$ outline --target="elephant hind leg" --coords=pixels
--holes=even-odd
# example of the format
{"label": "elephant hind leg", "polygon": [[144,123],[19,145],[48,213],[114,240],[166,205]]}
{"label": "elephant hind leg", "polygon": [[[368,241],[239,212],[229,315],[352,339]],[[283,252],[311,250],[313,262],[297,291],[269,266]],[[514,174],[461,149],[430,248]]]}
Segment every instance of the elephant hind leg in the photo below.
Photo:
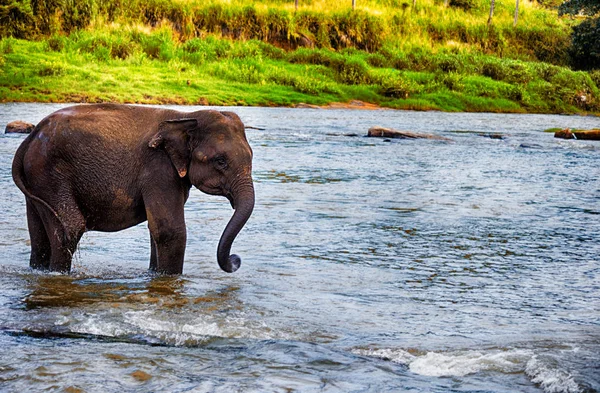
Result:
{"label": "elephant hind leg", "polygon": [[156,271],[157,269],[157,255],[156,244],[153,238],[151,232],[150,235],[150,241],[151,251],[149,269],[151,271]]}
{"label": "elephant hind leg", "polygon": [[26,206],[28,227],[31,244],[30,267],[34,269],[41,269],[46,270],[50,268],[51,250],[51,244],[43,222],[35,206],[31,201],[27,200]]}
{"label": "elephant hind leg", "polygon": [[78,244],[84,232],[83,230],[76,232],[72,231],[70,236],[67,237],[63,236],[56,236],[51,240],[52,250],[50,262],[49,266],[49,270],[54,272],[69,273],[71,269],[72,258],[75,253]]}
{"label": "elephant hind leg", "polygon": [[57,209],[57,213],[61,221],[51,212],[47,209],[40,215],[44,224],[51,251],[48,265],[48,269],[54,272],[69,273],[71,269],[71,263],[78,244],[86,228],[85,220],[74,201],[61,204],[62,209]]}

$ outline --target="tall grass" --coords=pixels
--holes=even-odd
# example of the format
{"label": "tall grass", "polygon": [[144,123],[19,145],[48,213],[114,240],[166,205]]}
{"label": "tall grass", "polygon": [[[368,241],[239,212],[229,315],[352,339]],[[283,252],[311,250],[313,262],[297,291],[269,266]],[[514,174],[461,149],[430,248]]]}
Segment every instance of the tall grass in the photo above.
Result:
{"label": "tall grass", "polygon": [[286,51],[260,40],[239,41],[221,38],[219,33],[181,41],[167,24],[149,30],[143,27],[113,25],[109,28],[75,32],[67,36],[56,34],[38,42],[10,39],[0,40],[0,99],[4,101],[25,100],[50,101],[117,101],[121,102],[260,105],[290,105],[300,102],[322,104],[333,101],[363,100],[394,108],[475,111],[570,113],[577,112],[600,112],[598,86],[589,73],[572,71],[568,68],[544,63],[497,57],[482,53],[463,50],[403,49],[401,45],[386,44],[378,51],[372,52],[350,48],[339,50],[320,48],[302,48]]}
{"label": "tall grass", "polygon": [[463,47],[498,56],[543,61],[564,65],[568,60],[570,21],[558,19],[556,12],[526,3],[521,5],[520,25],[515,29],[512,25],[512,14],[515,3],[511,0],[497,0],[494,26],[487,28],[487,0],[455,0],[447,7],[437,0],[418,0],[414,9],[408,0],[359,0],[357,9],[352,12],[349,0],[342,2],[330,0],[300,0],[300,8],[296,12],[291,1],[272,0],[256,3],[245,0],[129,0],[8,0],[9,4],[0,7],[0,37],[43,38],[58,34],[66,34],[96,26],[114,23],[124,26],[142,25],[154,28],[168,23],[178,40],[183,41],[212,34],[224,38],[263,41],[287,50],[303,47],[313,47],[340,50],[348,47],[375,53],[391,43],[406,50],[408,46],[424,47],[429,49]]}
{"label": "tall grass", "polygon": [[260,105],[290,105],[300,102],[321,103],[359,99],[394,108],[513,112],[600,112],[599,76],[595,73],[574,72],[567,68],[571,20],[557,18],[556,12],[528,2],[521,4],[518,27],[512,26],[513,0],[497,0],[494,24],[487,26],[487,0],[450,0],[448,8],[440,0],[417,0],[415,8],[409,0],[363,0],[353,12],[349,4],[331,0],[301,0],[297,12],[291,1],[273,0],[256,3],[245,0],[6,0],[0,7],[0,70],[0,101],[99,101]]}

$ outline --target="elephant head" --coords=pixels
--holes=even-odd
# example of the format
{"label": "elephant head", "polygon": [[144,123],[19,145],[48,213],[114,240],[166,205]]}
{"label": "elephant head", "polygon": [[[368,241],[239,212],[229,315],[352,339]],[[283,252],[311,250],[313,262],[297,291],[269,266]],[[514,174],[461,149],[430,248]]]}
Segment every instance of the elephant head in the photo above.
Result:
{"label": "elephant head", "polygon": [[232,243],[249,218],[253,210],[255,200],[252,176],[252,150],[246,139],[244,125],[236,114],[229,112],[201,111],[190,114],[190,118],[166,120],[160,123],[158,132],[148,144],[153,148],[163,148],[170,158],[174,167],[181,178],[188,178],[190,183],[203,192],[212,195],[219,195],[227,197],[235,211],[228,223],[220,239],[217,252],[217,260],[222,270],[229,273],[234,272],[240,267],[241,261],[240,257],[230,253]]}

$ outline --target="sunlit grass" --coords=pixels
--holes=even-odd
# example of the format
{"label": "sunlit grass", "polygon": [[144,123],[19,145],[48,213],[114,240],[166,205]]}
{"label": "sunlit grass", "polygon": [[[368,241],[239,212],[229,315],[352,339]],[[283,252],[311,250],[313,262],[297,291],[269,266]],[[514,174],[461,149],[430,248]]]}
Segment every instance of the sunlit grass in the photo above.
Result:
{"label": "sunlit grass", "polygon": [[[299,103],[324,104],[334,101],[362,100],[394,108],[458,111],[531,112],[599,112],[598,87],[589,74],[566,69],[570,20],[557,18],[556,12],[527,2],[521,5],[519,25],[513,28],[514,1],[497,0],[493,26],[487,26],[488,1],[473,0],[469,10],[443,6],[443,1],[417,0],[415,8],[409,0],[357,0],[357,11],[350,10],[351,1],[315,0],[300,1],[296,12],[292,1],[264,1],[256,4],[245,0],[172,0],[132,1],[115,8],[112,0],[97,3],[88,19],[71,15],[75,27],[69,25],[57,14],[51,17],[48,34],[37,33],[37,42],[7,38],[0,41],[0,101],[58,101],[168,103],[230,105],[293,105]],[[578,99],[583,93],[588,99],[584,102]]]}
{"label": "sunlit grass", "polygon": [[102,30],[75,33],[67,37],[54,37],[38,42],[10,39],[0,41],[2,72],[0,76],[0,97],[2,101],[163,103],[229,105],[277,105],[290,106],[301,102],[320,105],[338,101],[360,100],[393,108],[454,111],[529,112],[569,113],[598,110],[593,101],[581,105],[576,96],[583,90],[593,97],[598,97],[598,89],[587,73],[571,71],[567,68],[540,63],[499,58],[481,53],[416,50],[406,52],[397,47],[386,46],[380,52],[370,53],[354,49],[339,51],[301,48],[288,53],[261,41],[233,41],[212,36],[179,42],[168,29],[160,28],[148,33],[140,30],[108,28]]}

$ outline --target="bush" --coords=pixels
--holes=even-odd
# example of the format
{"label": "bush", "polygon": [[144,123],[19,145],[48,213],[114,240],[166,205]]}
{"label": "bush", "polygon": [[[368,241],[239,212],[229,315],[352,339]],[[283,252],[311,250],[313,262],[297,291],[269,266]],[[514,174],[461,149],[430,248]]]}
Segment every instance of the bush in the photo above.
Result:
{"label": "bush", "polygon": [[[97,60],[104,61],[108,61],[112,59],[125,59],[129,57],[139,50],[139,45],[132,39],[130,34],[108,33],[97,33],[79,32],[71,35],[71,38],[75,41],[74,46],[79,51],[92,54]],[[49,48],[52,45],[59,45],[49,38],[48,42]],[[63,38],[61,42],[67,42],[67,38]]]}
{"label": "bush", "polygon": [[14,52],[14,42],[17,41],[13,38],[5,38],[0,41],[0,53],[5,54],[9,54]]}
{"label": "bush", "polygon": [[286,52],[270,44],[266,43],[262,41],[257,41],[257,44],[260,49],[265,56],[272,59],[281,59],[285,58],[286,54]]}
{"label": "bush", "polygon": [[429,51],[419,48],[415,48],[407,55],[408,65],[408,69],[415,71],[430,71],[435,70],[435,58]]}
{"label": "bush", "polygon": [[233,45],[230,41],[217,39],[212,36],[210,36],[205,39],[194,38],[185,42],[181,48],[183,52],[181,56],[183,60],[198,65],[207,62],[215,61],[219,59],[228,57],[232,50]]}
{"label": "bush", "polygon": [[465,11],[469,11],[474,8],[475,8],[477,4],[475,0],[449,0],[449,6],[454,8],[458,8],[461,9]]}
{"label": "bush", "polygon": [[520,102],[524,101],[525,94],[524,90],[521,86],[509,85],[508,85],[504,91],[504,95],[509,99],[513,101]]}
{"label": "bush", "polygon": [[31,7],[29,2],[14,0],[9,0],[0,2],[0,38],[6,37],[25,38],[29,38],[32,34],[34,19]]}
{"label": "bush", "polygon": [[454,72],[437,72],[434,79],[435,83],[443,86],[449,90],[454,91],[461,91],[464,89],[464,85],[462,81],[462,76]]}
{"label": "bush", "polygon": [[397,69],[398,70],[407,70],[411,68],[411,64],[410,60],[407,56],[403,54],[400,54],[393,57],[392,62],[393,68]]}
{"label": "bush", "polygon": [[172,31],[168,28],[164,28],[156,31],[149,35],[143,34],[138,35],[139,44],[140,44],[143,52],[151,59],[158,59],[164,61],[170,61],[175,55],[175,45],[173,41]]}
{"label": "bush", "polygon": [[351,57],[349,58],[344,58],[340,61],[334,62],[333,67],[337,75],[337,79],[342,83],[352,85],[357,85],[370,82],[368,75],[368,67],[364,60],[358,57]]}
{"label": "bush", "polygon": [[486,61],[483,65],[481,72],[482,75],[489,77],[495,80],[500,81],[506,79],[507,73],[505,69],[499,62],[495,61]]}
{"label": "bush", "polygon": [[397,71],[392,73],[388,72],[378,73],[371,73],[371,79],[379,86],[378,93],[386,97],[393,98],[406,99],[413,93],[416,91],[416,87],[410,80],[403,77]]}
{"label": "bush", "polygon": [[98,60],[102,61],[106,61],[110,59],[110,41],[107,35],[93,35],[87,32],[80,32],[73,35],[72,36],[75,42],[75,48],[79,51],[91,54]]}
{"label": "bush", "polygon": [[589,73],[590,79],[592,80],[596,87],[596,88],[600,89],[600,70],[594,70],[590,72]]}
{"label": "bush", "polygon": [[38,75],[43,77],[50,76],[56,76],[61,75],[64,71],[64,69],[62,65],[55,62],[43,62],[38,70]]}
{"label": "bush", "polygon": [[111,42],[110,53],[111,58],[116,59],[126,59],[135,53],[138,49],[138,45],[130,40],[130,38],[126,36],[125,37],[121,36],[116,38]]}
{"label": "bush", "polygon": [[573,68],[586,70],[595,69],[600,69],[600,17],[596,18],[585,20],[573,29],[570,53],[572,60]]}
{"label": "bush", "polygon": [[560,71],[560,67],[552,65],[545,63],[535,63],[534,67],[537,73],[543,80],[547,81],[551,81],[554,76]]}
{"label": "bush", "polygon": [[461,62],[454,56],[442,56],[437,58],[437,69],[444,72],[448,73],[453,72],[458,72],[461,67]]}
{"label": "bush", "polygon": [[288,61],[292,63],[305,64],[323,65],[329,67],[333,65],[343,61],[343,57],[336,53],[329,50],[321,49],[314,49],[300,48],[292,52],[288,57]]}
{"label": "bush", "polygon": [[48,50],[52,51],[59,52],[63,50],[65,46],[65,41],[66,41],[65,37],[60,36],[55,34],[47,39],[46,42]]}
{"label": "bush", "polygon": [[264,76],[265,72],[261,64],[252,61],[232,60],[219,62],[211,65],[211,74],[219,78],[235,82],[240,82],[252,84],[263,84],[266,82]]}
{"label": "bush", "polygon": [[498,81],[502,81],[513,84],[516,83],[525,84],[536,78],[535,76],[530,68],[526,63],[514,60],[505,60],[495,59],[486,59],[481,68],[481,74]]}
{"label": "bush", "polygon": [[374,53],[376,54],[371,54],[367,56],[366,60],[369,65],[373,67],[382,68],[386,68],[390,66],[390,61],[383,55],[379,53]]}

